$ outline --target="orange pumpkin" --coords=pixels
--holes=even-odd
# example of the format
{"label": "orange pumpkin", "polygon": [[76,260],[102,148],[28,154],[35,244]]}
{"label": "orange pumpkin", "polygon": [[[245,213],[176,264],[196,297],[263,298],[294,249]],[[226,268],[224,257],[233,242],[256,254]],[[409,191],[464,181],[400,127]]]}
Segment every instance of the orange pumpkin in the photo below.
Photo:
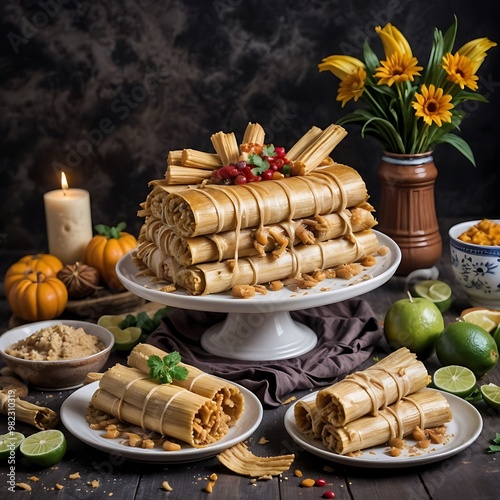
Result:
{"label": "orange pumpkin", "polygon": [[29,274],[23,278],[13,283],[9,291],[7,298],[9,306],[14,314],[21,319],[28,321],[37,321],[46,320],[58,317],[64,310],[68,301],[68,293],[65,284],[57,278],[52,276],[47,277],[41,272]]}
{"label": "orange pumpkin", "polygon": [[64,267],[60,259],[53,255],[49,254],[36,254],[34,255],[26,255],[9,267],[5,275],[4,282],[4,291],[6,296],[7,296],[14,282],[18,281],[25,278],[32,273],[42,272],[46,278],[54,276]]}
{"label": "orange pumpkin", "polygon": [[137,240],[133,235],[123,231],[127,225],[122,222],[115,227],[111,227],[103,225],[98,225],[94,227],[98,234],[93,237],[86,248],[84,259],[85,263],[97,269],[104,284],[112,291],[121,292],[126,289],[119,280],[116,274],[115,267],[120,258],[137,246]]}

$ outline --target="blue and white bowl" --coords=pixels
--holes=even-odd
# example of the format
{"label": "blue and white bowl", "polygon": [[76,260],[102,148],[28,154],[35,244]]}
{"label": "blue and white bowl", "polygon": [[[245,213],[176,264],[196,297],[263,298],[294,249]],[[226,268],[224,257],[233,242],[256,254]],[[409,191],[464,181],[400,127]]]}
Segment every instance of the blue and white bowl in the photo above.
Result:
{"label": "blue and white bowl", "polygon": [[[500,309],[500,246],[490,246],[465,243],[457,238],[473,226],[480,222],[480,219],[457,224],[449,229],[449,234],[451,258],[451,262],[456,284],[464,293],[472,306],[494,309]],[[500,220],[490,219],[499,224]]]}

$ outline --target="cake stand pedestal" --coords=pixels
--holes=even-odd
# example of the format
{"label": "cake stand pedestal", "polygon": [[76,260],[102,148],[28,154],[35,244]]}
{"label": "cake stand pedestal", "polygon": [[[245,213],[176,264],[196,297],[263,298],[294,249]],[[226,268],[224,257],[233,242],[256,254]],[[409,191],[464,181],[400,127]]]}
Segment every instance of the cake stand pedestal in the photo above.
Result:
{"label": "cake stand pedestal", "polygon": [[128,290],[147,300],[168,306],[191,310],[227,313],[227,319],[207,329],[200,339],[201,345],[208,353],[231,359],[259,361],[267,361],[294,358],[306,353],[316,346],[317,340],[316,333],[307,326],[293,320],[289,312],[335,303],[355,297],[378,288],[393,276],[401,260],[401,252],[393,240],[381,233],[375,231],[380,244],[389,248],[387,255],[377,257],[376,265],[366,269],[359,275],[350,280],[336,279],[328,279],[313,289],[301,291],[294,291],[286,288],[248,299],[233,298],[229,292],[203,296],[192,296],[181,290],[169,294],[159,290],[166,282],[154,282],[147,276],[141,276],[132,261],[131,252],[120,259],[116,267],[118,278]]}

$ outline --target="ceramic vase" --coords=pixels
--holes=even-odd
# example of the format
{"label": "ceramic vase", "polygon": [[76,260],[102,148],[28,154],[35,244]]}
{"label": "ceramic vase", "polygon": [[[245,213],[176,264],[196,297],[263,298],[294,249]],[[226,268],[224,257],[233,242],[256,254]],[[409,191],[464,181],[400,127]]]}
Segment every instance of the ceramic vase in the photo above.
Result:
{"label": "ceramic vase", "polygon": [[435,205],[435,181],[438,172],[433,159],[432,152],[417,154],[399,154],[384,152],[379,166],[378,173],[381,188],[380,195],[380,204],[377,210],[378,230],[393,239],[401,249],[402,259],[396,274],[404,277],[415,270],[431,268],[438,262],[442,254],[442,239],[439,229]]}

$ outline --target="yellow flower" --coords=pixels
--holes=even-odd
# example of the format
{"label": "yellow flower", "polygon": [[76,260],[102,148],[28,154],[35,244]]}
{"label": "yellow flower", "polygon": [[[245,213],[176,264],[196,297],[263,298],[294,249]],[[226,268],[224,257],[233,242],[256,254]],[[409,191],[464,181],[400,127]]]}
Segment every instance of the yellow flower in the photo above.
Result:
{"label": "yellow flower", "polygon": [[475,74],[481,65],[485,58],[487,50],[497,45],[496,43],[491,41],[487,38],[479,38],[470,41],[461,47],[457,52],[462,55],[468,58],[472,61],[473,73]]}
{"label": "yellow flower", "polygon": [[388,58],[395,53],[408,54],[411,58],[412,54],[411,48],[408,42],[401,32],[390,23],[389,23],[382,29],[379,25],[374,29],[380,37],[382,41],[386,58]]}
{"label": "yellow flower", "polygon": [[386,84],[390,87],[394,83],[404,82],[409,80],[413,81],[415,76],[420,75],[419,71],[423,69],[422,67],[417,65],[418,63],[417,59],[413,56],[397,52],[395,52],[385,61],[381,61],[382,66],[376,68],[376,72],[374,76],[379,79],[378,85]]}
{"label": "yellow flower", "polygon": [[382,66],[376,68],[375,77],[380,79],[378,85],[386,84],[391,87],[393,83],[409,81],[413,81],[415,76],[420,76],[419,71],[424,68],[418,65],[417,59],[413,56],[411,48],[408,42],[401,32],[389,22],[384,28],[376,27],[375,30],[380,37],[383,43],[386,60],[380,61]]}
{"label": "yellow flower", "polygon": [[448,94],[443,94],[443,88],[437,88],[431,83],[428,89],[424,83],[421,87],[421,94],[415,93],[416,100],[412,104],[415,110],[415,115],[418,117],[422,117],[426,124],[430,126],[433,122],[437,124],[438,128],[442,126],[442,122],[451,122],[452,115],[450,111],[454,106],[451,102],[452,96]]}
{"label": "yellow flower", "polygon": [[473,91],[477,90],[478,86],[477,82],[478,78],[474,73],[472,60],[462,54],[461,56],[458,52],[454,55],[448,53],[443,56],[443,62],[442,66],[448,75],[446,79],[456,84],[463,90],[465,86],[469,87]]}
{"label": "yellow flower", "polygon": [[320,72],[325,71],[330,71],[341,80],[339,85],[337,99],[338,101],[342,101],[342,108],[347,102],[353,98],[356,103],[363,93],[366,79],[365,65],[359,60],[350,56],[338,55],[334,55],[323,59],[322,63],[318,65]]}

